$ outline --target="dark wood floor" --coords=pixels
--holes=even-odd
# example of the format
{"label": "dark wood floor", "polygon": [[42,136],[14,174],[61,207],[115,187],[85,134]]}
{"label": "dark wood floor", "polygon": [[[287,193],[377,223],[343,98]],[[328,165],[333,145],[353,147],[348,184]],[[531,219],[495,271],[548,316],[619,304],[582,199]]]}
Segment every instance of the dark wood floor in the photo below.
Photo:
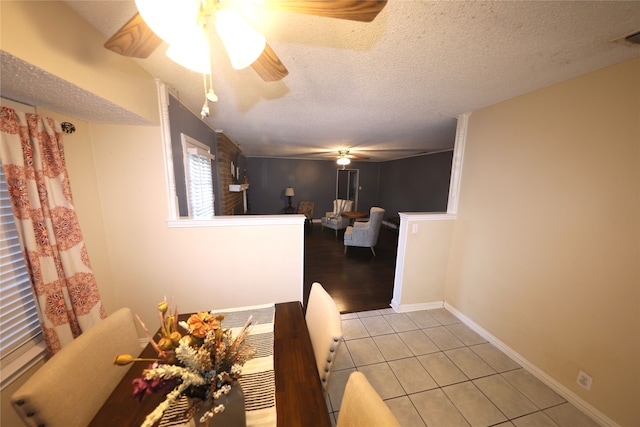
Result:
{"label": "dark wood floor", "polygon": [[311,284],[318,281],[334,299],[341,313],[345,313],[388,308],[392,298],[396,259],[398,234],[396,230],[382,226],[377,244],[375,248],[376,256],[374,256],[369,248],[349,247],[346,256],[344,252],[343,236],[344,230],[338,232],[337,238],[334,230],[325,228],[323,231],[321,225],[317,223],[306,227],[305,238],[304,304],[306,306]]}

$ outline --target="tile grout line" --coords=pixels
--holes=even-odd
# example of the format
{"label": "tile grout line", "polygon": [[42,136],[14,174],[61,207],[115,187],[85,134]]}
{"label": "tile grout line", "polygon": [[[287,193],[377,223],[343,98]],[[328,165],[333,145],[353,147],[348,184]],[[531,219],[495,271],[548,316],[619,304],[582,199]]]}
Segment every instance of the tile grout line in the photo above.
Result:
{"label": "tile grout line", "polygon": [[[441,353],[465,376],[466,380],[452,383],[442,387],[434,378],[436,387],[418,392],[413,393],[409,393],[401,382],[395,371],[389,366],[389,361],[374,338],[380,336],[387,336],[396,335],[406,345],[403,339],[399,336],[400,332],[389,323],[393,332],[376,334],[374,336],[368,327],[361,320],[378,316],[389,322],[382,313],[378,313],[360,317],[359,313],[355,313],[355,317],[342,320],[358,320],[363,327],[367,335],[362,337],[347,339],[343,339],[346,352],[353,363],[353,355],[347,344],[348,341],[354,341],[360,339],[370,339],[382,356],[383,361],[359,366],[354,363],[352,368],[346,368],[342,370],[352,369],[359,371],[361,366],[370,366],[383,363],[390,369],[403,391],[403,395],[388,398],[383,400],[387,401],[398,398],[407,397],[419,417],[426,425],[426,421],[422,417],[410,396],[427,391],[439,389],[453,406],[467,422],[472,423],[464,415],[443,389],[446,387],[464,383],[471,383],[498,411],[506,420],[491,425],[496,425],[505,422],[509,422],[524,417],[541,412],[545,415],[544,410],[559,406],[568,402],[563,402],[555,404],[547,408],[541,408],[533,402],[519,390],[516,388],[523,396],[526,401],[531,403],[537,410],[511,418],[481,389],[473,381],[497,375],[506,380],[502,374],[518,370],[523,368],[519,366],[502,371],[495,368],[479,354],[478,354],[471,348],[490,343],[487,341],[467,344],[463,339],[446,326],[464,323],[461,322],[444,324],[434,316],[439,325],[424,327],[420,326],[408,316],[408,320],[412,322],[416,329],[411,329],[407,331],[417,330],[424,332],[425,330],[437,327],[442,327],[463,345],[444,350],[437,343],[433,342],[438,351],[425,354],[430,354]],[[493,373],[474,378],[470,378],[461,368],[446,352],[448,350],[467,349],[476,357],[492,369]],[[410,349],[412,356],[402,357],[396,360],[414,359],[420,363],[418,356]],[[334,403],[329,396],[332,417],[340,411],[334,409]],[[423,366],[428,374],[431,375],[427,369]],[[507,381],[511,386],[515,386]]]}

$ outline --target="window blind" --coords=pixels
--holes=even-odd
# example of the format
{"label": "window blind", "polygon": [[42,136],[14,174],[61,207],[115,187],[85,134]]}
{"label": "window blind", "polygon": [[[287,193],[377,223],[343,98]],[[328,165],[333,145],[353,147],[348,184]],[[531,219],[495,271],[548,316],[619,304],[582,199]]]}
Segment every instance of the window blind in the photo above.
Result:
{"label": "window blind", "polygon": [[187,155],[187,179],[189,206],[190,217],[199,218],[210,218],[214,216],[214,199],[212,169],[211,160],[214,156],[198,147],[187,147],[186,151]]}
{"label": "window blind", "polygon": [[198,153],[193,150],[189,150],[189,197],[191,213],[192,217],[201,218],[211,217],[214,215],[213,202],[213,191],[211,162],[209,158]]}
{"label": "window blind", "polygon": [[37,310],[28,272],[26,266],[15,223],[3,168],[0,165],[0,358],[3,365],[14,360],[43,340]]}

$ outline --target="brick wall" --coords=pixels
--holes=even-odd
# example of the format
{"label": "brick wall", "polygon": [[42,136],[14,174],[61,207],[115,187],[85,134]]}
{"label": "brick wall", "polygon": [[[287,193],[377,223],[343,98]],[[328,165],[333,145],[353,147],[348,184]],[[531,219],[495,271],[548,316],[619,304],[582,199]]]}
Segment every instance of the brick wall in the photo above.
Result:
{"label": "brick wall", "polygon": [[[221,199],[219,203],[221,215],[231,215],[242,214],[244,209],[243,196],[243,192],[229,192],[229,184],[236,184],[244,182],[245,173],[244,168],[239,165],[243,162],[241,150],[236,143],[223,133],[217,133],[217,156],[216,158],[218,170],[218,176],[221,192]],[[238,177],[231,174],[231,165],[232,161],[239,172]]]}

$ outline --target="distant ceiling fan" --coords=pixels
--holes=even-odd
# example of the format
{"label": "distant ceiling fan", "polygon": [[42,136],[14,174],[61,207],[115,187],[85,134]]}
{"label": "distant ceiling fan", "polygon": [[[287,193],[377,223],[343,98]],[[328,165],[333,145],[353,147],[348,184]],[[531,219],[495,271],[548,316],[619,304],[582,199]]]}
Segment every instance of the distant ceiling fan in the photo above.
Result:
{"label": "distant ceiling fan", "polygon": [[338,153],[337,164],[343,166],[343,167],[351,163],[351,159],[364,160],[369,160],[369,158],[350,154],[349,150],[339,150]]}
{"label": "distant ceiling fan", "polygon": [[[174,54],[182,53],[200,42],[202,31],[191,40],[190,46],[183,44],[174,45],[163,33],[152,23],[152,17],[162,10],[168,12],[177,26],[183,11],[187,10],[187,20],[196,21],[188,23],[195,28],[207,26],[207,22],[215,21],[215,26],[230,56],[234,55],[227,44],[241,39],[237,32],[240,28],[244,32],[242,36],[249,34],[251,38],[261,37],[260,43],[253,45],[258,47],[253,54],[252,59],[239,63],[232,58],[234,68],[240,69],[250,65],[264,81],[277,81],[286,76],[289,72],[263,37],[249,26],[225,0],[136,0],[137,13],[105,43],[105,47],[124,56],[146,58],[164,41],[170,44]],[[305,14],[365,22],[371,22],[386,5],[387,0],[254,0],[257,6],[272,10]],[[222,22],[229,22],[225,15],[237,15],[234,22],[225,26]],[[230,36],[228,31],[236,31],[235,35]],[[181,34],[186,31],[176,31]],[[166,54],[171,57],[169,50]]]}

